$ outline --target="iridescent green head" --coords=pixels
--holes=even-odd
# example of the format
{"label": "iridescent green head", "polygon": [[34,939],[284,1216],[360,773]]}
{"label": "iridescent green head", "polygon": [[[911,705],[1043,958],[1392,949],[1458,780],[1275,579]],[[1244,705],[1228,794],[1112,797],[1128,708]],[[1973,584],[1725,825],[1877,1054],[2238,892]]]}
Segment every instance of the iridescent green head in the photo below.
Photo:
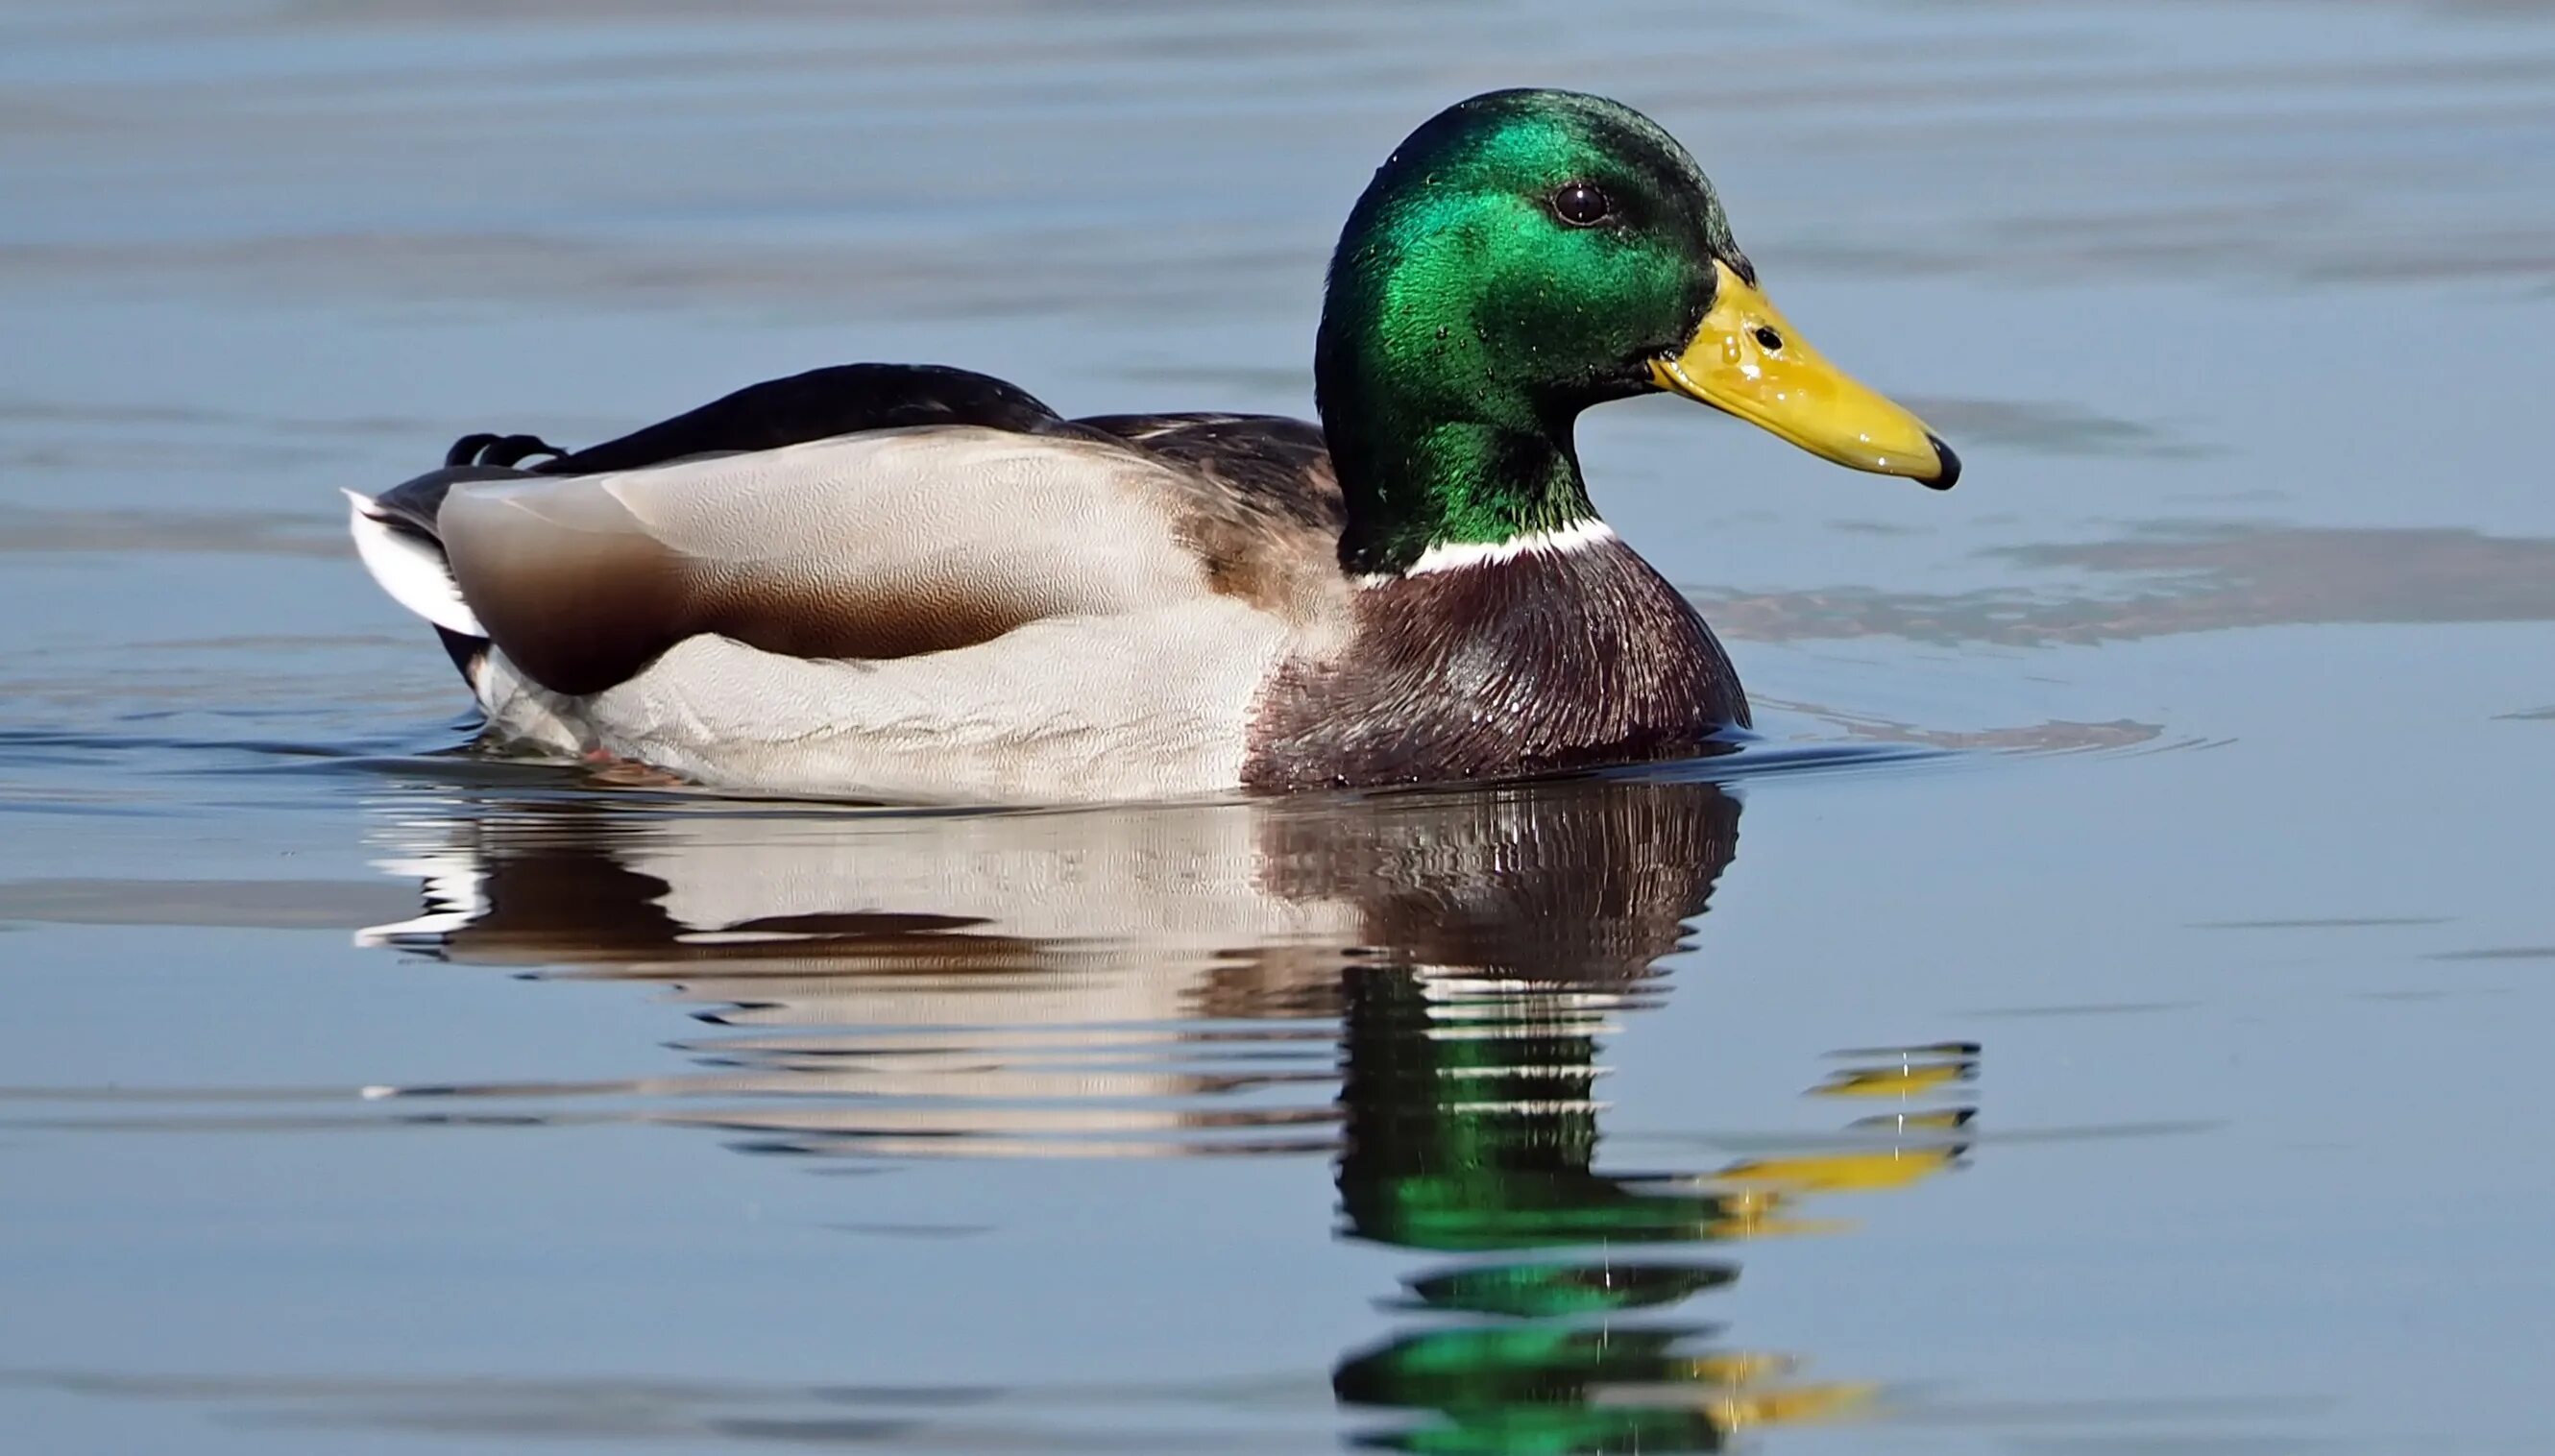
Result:
{"label": "iridescent green head", "polygon": [[[1638,111],[1600,97],[1550,90],[1505,90],[1467,99],[1426,122],[1390,157],[1356,204],[1333,258],[1315,364],[1320,409],[1350,510],[1342,561],[1354,572],[1399,572],[1438,543],[1501,543],[1592,519],[1572,440],[1572,422],[1587,406],[1663,388],[1690,394],[1847,463],[1937,480],[1955,468],[1915,419],[1821,366],[1764,305],[1709,181],[1675,139]],[[1764,366],[1818,367],[1817,385],[1860,392],[1829,404],[1858,410],[1861,453],[1832,438],[1835,422],[1780,399],[1764,407]]]}

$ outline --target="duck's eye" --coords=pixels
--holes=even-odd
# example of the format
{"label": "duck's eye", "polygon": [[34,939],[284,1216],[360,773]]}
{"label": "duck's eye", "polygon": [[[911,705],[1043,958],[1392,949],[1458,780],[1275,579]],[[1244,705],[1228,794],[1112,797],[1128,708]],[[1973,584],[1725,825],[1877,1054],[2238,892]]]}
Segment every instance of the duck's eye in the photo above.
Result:
{"label": "duck's eye", "polygon": [[1574,182],[1557,188],[1550,200],[1553,211],[1564,223],[1579,227],[1592,226],[1607,219],[1613,212],[1612,201],[1603,190],[1590,183]]}
{"label": "duck's eye", "polygon": [[1768,351],[1779,351],[1783,345],[1783,339],[1779,332],[1770,326],[1760,324],[1753,329],[1754,337],[1761,346]]}

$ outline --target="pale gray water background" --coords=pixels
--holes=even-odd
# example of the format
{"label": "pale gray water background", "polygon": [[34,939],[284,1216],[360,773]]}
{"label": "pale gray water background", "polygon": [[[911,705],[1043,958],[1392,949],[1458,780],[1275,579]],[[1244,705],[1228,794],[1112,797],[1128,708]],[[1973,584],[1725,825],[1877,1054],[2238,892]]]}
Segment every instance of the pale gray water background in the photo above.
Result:
{"label": "pale gray water background", "polygon": [[[1261,5],[152,4],[0,6],[0,1446],[14,1452],[1324,1450],[1360,1437],[1437,1448],[2156,1453],[2554,1450],[2555,1158],[2537,1071],[2555,1019],[2555,500],[2546,468],[2555,356],[2555,7],[2527,3]],[[760,378],[851,358],[937,359],[1014,377],[1063,409],[1304,409],[1320,269],[1340,216],[1390,145],[1452,98],[1517,83],[1582,85],[1649,109],[1702,158],[1776,299],[1833,357],[1920,406],[1970,462],[1951,496],[1840,472],[1675,402],[1609,407],[1583,434],[1599,504],[1723,629],[1765,720],[1729,795],[1675,774],[1487,793],[1034,815],[901,815],[702,805],[429,756],[465,736],[443,657],[351,561],[333,489],[401,480],[467,428],[595,439]],[[1577,1268],[1673,1269],[1727,1285],[1551,1327],[1413,1307],[1402,1281],[1501,1262],[1497,1243]],[[1970,1075],[1854,1100],[1800,1093],[1900,1059]],[[1447,1253],[1380,1209],[1463,1207],[1505,1231]],[[1591,1222],[1521,1234],[1537,1196]],[[1971,1109],[1961,1131],[1861,1119]]]}

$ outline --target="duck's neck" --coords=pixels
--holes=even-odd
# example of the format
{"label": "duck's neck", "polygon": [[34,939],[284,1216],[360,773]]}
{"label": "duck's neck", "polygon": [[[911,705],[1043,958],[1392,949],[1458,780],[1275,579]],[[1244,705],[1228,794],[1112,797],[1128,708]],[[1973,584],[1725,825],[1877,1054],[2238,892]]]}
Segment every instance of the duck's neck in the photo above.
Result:
{"label": "duck's neck", "polygon": [[1337,428],[1328,423],[1338,413],[1325,401],[1326,429],[1345,502],[1347,523],[1339,549],[1344,569],[1362,575],[1404,573],[1433,559],[1467,559],[1475,548],[1526,547],[1543,541],[1568,542],[1600,529],[1566,431],[1558,438],[1480,422],[1447,422],[1400,430],[1346,411],[1356,423]]}
{"label": "duck's neck", "polygon": [[1581,392],[1536,386],[1536,364],[1497,333],[1477,326],[1470,297],[1428,288],[1413,262],[1395,266],[1373,246],[1346,241],[1334,261],[1315,358],[1317,401],[1347,516],[1339,552],[1344,569],[1359,576],[1408,572],[1436,547],[1493,546],[1592,529],[1596,520],[1577,461],[1571,426],[1586,399]]}

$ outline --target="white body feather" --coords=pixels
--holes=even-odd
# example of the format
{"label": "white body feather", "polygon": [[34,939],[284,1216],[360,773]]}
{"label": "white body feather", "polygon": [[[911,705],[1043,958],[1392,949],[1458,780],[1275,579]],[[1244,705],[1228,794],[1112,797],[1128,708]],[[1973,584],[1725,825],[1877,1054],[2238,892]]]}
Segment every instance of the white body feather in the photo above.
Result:
{"label": "white body feather", "polygon": [[734,575],[791,591],[838,589],[895,601],[1008,593],[1036,601],[1053,613],[1130,610],[1185,599],[1203,588],[1197,560],[1172,540],[1159,506],[1169,472],[1126,449],[966,425],[864,432],[770,450],[678,461],[645,469],[601,475],[467,483],[452,487],[437,526],[466,588],[473,559],[545,549],[562,535],[643,541]]}
{"label": "white body feather", "polygon": [[910,800],[1053,801],[1207,793],[1238,786],[1258,693],[1296,643],[1283,619],[1211,589],[1196,553],[1177,539],[1164,503],[1178,487],[1162,467],[1121,449],[971,427],[875,432],[616,474],[453,484],[436,519],[450,568],[416,542],[356,511],[355,532],[366,565],[401,604],[452,630],[480,636],[467,584],[492,572],[538,573],[552,555],[661,548],[709,566],[717,581],[783,593],[844,594],[905,604],[993,600],[1028,604],[1033,619],[978,645],[879,660],[795,658],[709,633],[681,640],[623,682],[586,695],[551,692],[513,665],[501,639],[472,684],[498,736],[563,753],[601,752],[654,765],[703,784],[785,792]]}
{"label": "white body feather", "polygon": [[627,683],[585,697],[565,697],[526,682],[500,656],[493,663],[490,723],[500,735],[565,752],[596,750],[664,768],[701,784],[783,792],[923,801],[1046,802],[1207,793],[1239,786],[1254,700],[1284,649],[1286,635],[1275,620],[1231,599],[1206,598],[1136,615],[1058,619],[1032,624],[981,646],[888,661],[813,661],[766,653],[725,638],[702,635],[679,644]]}

